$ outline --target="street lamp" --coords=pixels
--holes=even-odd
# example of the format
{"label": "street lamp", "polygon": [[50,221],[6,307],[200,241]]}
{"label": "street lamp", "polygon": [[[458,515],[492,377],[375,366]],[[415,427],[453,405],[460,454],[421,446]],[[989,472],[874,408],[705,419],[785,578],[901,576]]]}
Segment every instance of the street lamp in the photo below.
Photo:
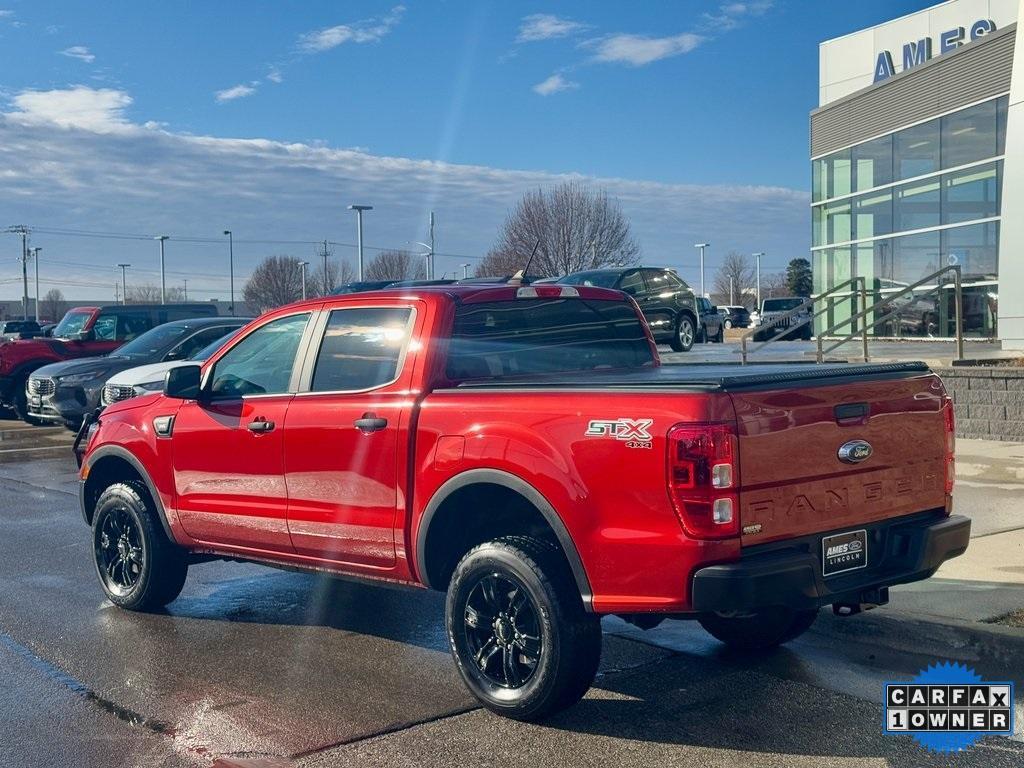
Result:
{"label": "street lamp", "polygon": [[122,273],[122,304],[126,304],[126,269],[131,266],[131,264],[125,263],[119,263],[117,266],[121,269]]}
{"label": "street lamp", "polygon": [[306,276],[306,272],[309,262],[303,261],[300,262],[301,274],[301,296],[304,301],[307,297]]}
{"label": "street lamp", "polygon": [[755,309],[760,313],[761,301],[761,274],[760,270],[761,258],[766,254],[763,252],[758,252],[753,254],[756,262],[756,305]]}
{"label": "street lamp", "polygon": [[154,238],[159,241],[160,251],[160,278],[161,282],[160,301],[161,305],[166,303],[165,265],[165,241],[170,237],[166,235],[161,235]]}
{"label": "street lamp", "polygon": [[362,218],[363,211],[373,210],[373,206],[367,205],[358,205],[354,204],[348,206],[348,210],[356,211],[357,217],[357,233],[358,255],[358,280],[363,281],[364,263],[363,235]]}
{"label": "street lamp", "polygon": [[699,249],[700,253],[700,294],[703,298],[706,296],[705,287],[705,249],[711,244],[707,243],[698,243],[693,246]]}
{"label": "street lamp", "polygon": [[468,277],[468,270],[470,266],[470,264],[466,263],[459,265],[462,267],[463,271],[463,279],[467,279]]}
{"label": "street lamp", "polygon": [[233,317],[235,314],[234,288],[233,275],[233,235],[231,230],[224,230],[223,234],[229,238],[229,265],[230,287],[230,293],[229,312]]}
{"label": "street lamp", "polygon": [[39,290],[39,252],[41,251],[41,247],[33,247],[33,253],[35,272],[35,320],[38,325],[39,322],[39,301],[40,297]]}

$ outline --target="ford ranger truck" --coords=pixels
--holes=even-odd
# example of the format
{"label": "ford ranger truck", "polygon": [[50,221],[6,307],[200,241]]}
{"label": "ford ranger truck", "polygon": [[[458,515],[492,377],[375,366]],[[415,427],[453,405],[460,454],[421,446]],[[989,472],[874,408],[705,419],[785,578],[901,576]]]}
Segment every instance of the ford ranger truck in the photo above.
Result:
{"label": "ford ranger truck", "polygon": [[577,702],[592,683],[601,653],[600,617],[615,613],[644,628],[667,618],[694,619],[724,644],[752,650],[774,647],[806,632],[824,605],[846,615],[887,602],[889,586],[925,579],[967,547],[971,522],[950,512],[953,477],[953,410],[940,380],[921,363],[872,365],[662,366],[638,307],[625,293],[601,288],[516,284],[425,287],[321,298],[273,310],[247,327],[204,363],[169,370],[163,391],[112,404],[79,433],[81,510],[91,530],[96,572],[108,600],[131,611],[155,609],[177,598],[190,567],[211,558],[237,559],[447,591],[445,630],[455,662],[468,688],[486,707],[508,717],[535,720]]}

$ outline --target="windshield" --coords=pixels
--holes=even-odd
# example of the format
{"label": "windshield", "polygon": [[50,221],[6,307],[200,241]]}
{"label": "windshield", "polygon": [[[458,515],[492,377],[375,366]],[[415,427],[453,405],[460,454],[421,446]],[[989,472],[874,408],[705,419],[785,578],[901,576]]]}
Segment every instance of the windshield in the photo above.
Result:
{"label": "windshield", "polygon": [[239,328],[224,335],[198,351],[189,359],[193,361],[204,361],[208,359],[226,343],[231,338],[236,334]]}
{"label": "windshield", "polygon": [[456,381],[481,378],[496,378],[577,371],[628,368],[654,365],[654,356],[644,327],[629,303],[618,301],[590,301],[577,298],[490,302],[464,305],[457,310],[447,366],[447,378]]}
{"label": "windshield", "polygon": [[568,275],[558,280],[561,284],[590,286],[608,288],[614,288],[619,276],[619,272],[602,271],[590,271],[580,272]]}
{"label": "windshield", "polygon": [[804,302],[804,299],[798,298],[787,298],[785,299],[773,299],[765,300],[763,304],[763,311],[768,312],[782,312],[794,309]]}
{"label": "windshield", "polygon": [[67,338],[82,331],[86,323],[92,315],[92,312],[86,311],[76,312],[72,311],[67,313],[53,331],[52,336],[56,338]]}
{"label": "windshield", "polygon": [[119,347],[112,355],[122,357],[144,359],[155,357],[193,330],[187,326],[166,324],[156,327],[142,334],[135,339]]}

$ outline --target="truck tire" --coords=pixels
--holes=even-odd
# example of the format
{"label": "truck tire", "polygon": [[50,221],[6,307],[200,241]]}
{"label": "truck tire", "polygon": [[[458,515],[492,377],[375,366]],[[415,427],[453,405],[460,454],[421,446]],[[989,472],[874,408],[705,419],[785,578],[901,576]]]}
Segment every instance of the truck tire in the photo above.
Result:
{"label": "truck tire", "polygon": [[588,690],[597,671],[601,652],[601,630],[599,616],[586,613],[570,570],[561,551],[552,544],[531,537],[509,536],[482,544],[469,551],[458,564],[450,582],[446,604],[446,624],[449,643],[460,674],[472,694],[489,710],[512,719],[534,721],[575,704]]}
{"label": "truck tire", "polygon": [[713,342],[720,344],[724,343],[724,332],[725,330],[724,325],[720,325],[717,335],[714,337]]}
{"label": "truck tire", "polygon": [[725,616],[718,614],[704,614],[698,620],[706,631],[720,641],[731,647],[746,650],[766,650],[793,640],[808,630],[818,616],[818,610],[799,610],[778,607],[764,609],[748,614],[733,616]]}
{"label": "truck tire", "polygon": [[147,489],[136,480],[108,486],[98,498],[93,518],[93,552],[97,575],[108,599],[120,607],[134,611],[144,611],[163,607],[179,595],[185,582],[188,567],[185,553],[167,537],[158,519]]}
{"label": "truck tire", "polygon": [[691,350],[697,337],[697,334],[694,322],[690,316],[686,314],[681,314],[677,320],[673,335],[670,341],[670,345],[673,351],[680,352],[687,352]]}

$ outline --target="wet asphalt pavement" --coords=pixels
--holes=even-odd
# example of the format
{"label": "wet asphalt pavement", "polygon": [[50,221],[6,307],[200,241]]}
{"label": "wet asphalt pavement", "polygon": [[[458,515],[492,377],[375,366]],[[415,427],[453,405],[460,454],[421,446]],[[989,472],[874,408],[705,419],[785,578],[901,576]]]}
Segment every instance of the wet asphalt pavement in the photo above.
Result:
{"label": "wet asphalt pavement", "polygon": [[[941,654],[968,662],[985,678],[1024,681],[1024,659],[1001,650],[947,640],[907,638],[899,621],[869,624],[871,631],[843,635],[840,620],[823,613],[814,629],[798,641],[758,659],[729,653],[689,622],[670,622],[644,634],[615,619],[607,619],[602,674],[584,703],[540,726],[505,721],[477,708],[463,689],[446,649],[442,630],[443,598],[438,594],[365,585],[235,563],[211,563],[193,567],[183,595],[163,613],[144,615],[120,611],[102,599],[89,558],[89,533],[77,510],[75,470],[69,455],[0,465],[0,766],[202,766],[221,758],[283,758],[303,766],[427,765],[531,765],[1018,766],[1024,764],[1024,731],[1013,739],[991,738],[968,752],[948,758],[930,755],[908,738],[881,735],[881,682],[910,678]],[[984,511],[982,492],[967,487],[958,502]]]}

